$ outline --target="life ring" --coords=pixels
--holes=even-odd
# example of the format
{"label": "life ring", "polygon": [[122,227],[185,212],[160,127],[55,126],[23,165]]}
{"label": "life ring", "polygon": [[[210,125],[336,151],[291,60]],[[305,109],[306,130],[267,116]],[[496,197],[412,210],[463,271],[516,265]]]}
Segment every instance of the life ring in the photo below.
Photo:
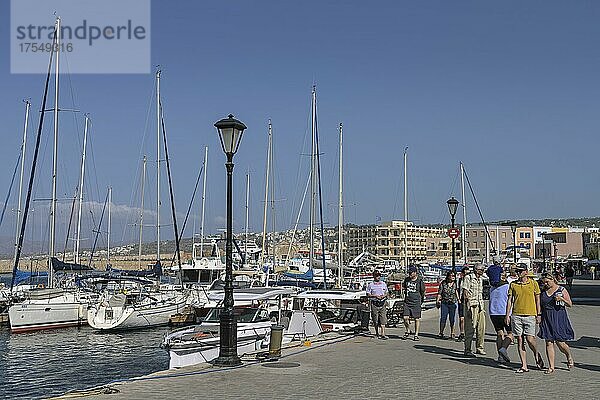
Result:
{"label": "life ring", "polygon": [[44,288],[44,285],[43,284],[39,284],[38,283],[37,288]]}
{"label": "life ring", "polygon": [[199,263],[201,264],[199,265],[206,266],[208,265],[208,259],[206,258],[202,258]]}

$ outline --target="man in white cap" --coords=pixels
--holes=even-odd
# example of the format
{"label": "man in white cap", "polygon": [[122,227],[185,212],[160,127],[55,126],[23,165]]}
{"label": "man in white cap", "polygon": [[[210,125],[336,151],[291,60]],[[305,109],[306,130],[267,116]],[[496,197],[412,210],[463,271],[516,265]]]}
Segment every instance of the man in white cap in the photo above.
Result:
{"label": "man in white cap", "polygon": [[465,319],[465,337],[464,354],[468,357],[476,357],[471,348],[474,337],[476,334],[476,354],[485,355],[484,345],[485,331],[485,307],[483,299],[483,281],[484,265],[480,264],[475,267],[475,273],[467,275],[464,279],[462,283],[464,315]]}

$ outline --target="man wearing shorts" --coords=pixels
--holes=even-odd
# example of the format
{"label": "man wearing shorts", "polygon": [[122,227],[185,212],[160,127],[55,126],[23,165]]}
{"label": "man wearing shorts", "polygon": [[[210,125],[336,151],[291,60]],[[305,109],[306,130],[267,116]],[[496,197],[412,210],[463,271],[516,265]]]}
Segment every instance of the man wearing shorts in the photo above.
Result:
{"label": "man wearing shorts", "polygon": [[[370,301],[371,315],[375,329],[376,338],[377,337],[385,340],[389,338],[385,335],[385,326],[387,322],[386,312],[387,313],[386,301],[388,294],[388,289],[386,283],[381,280],[381,273],[376,270],[373,274],[374,281],[368,284],[366,291]],[[381,329],[381,334],[379,333]]]}
{"label": "man wearing shorts", "polygon": [[406,330],[404,337],[404,339],[408,339],[411,334],[410,327],[410,319],[415,320],[415,330],[413,338],[414,342],[419,340],[419,333],[421,313],[421,306],[424,301],[425,295],[425,285],[423,280],[418,276],[416,266],[410,266],[408,269],[409,276],[403,281],[404,297],[404,302],[403,319]]}
{"label": "man wearing shorts", "polygon": [[489,314],[497,335],[496,341],[496,345],[498,353],[498,357],[497,361],[501,363],[505,362],[509,364],[510,360],[507,349],[512,344],[513,338],[511,327],[505,323],[506,304],[508,299],[508,292],[509,284],[506,280],[506,276],[503,272],[496,286],[491,288],[489,302]]}
{"label": "man wearing shorts", "polygon": [[536,341],[536,324],[540,324],[541,318],[540,295],[540,289],[536,281],[530,278],[529,274],[525,266],[521,265],[517,265],[516,270],[519,275],[519,280],[510,283],[508,291],[508,297],[505,314],[505,325],[510,323],[513,334],[518,338],[518,350],[522,366],[514,372],[519,373],[524,373],[529,371],[526,358],[526,352],[525,341],[533,352],[538,368],[542,369],[544,365],[542,357],[537,350]]}

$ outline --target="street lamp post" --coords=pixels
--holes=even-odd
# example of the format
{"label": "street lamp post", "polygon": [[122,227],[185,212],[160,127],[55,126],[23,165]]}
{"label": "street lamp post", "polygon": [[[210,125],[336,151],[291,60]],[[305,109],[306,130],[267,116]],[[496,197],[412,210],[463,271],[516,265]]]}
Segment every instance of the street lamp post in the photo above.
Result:
{"label": "street lamp post", "polygon": [[223,309],[220,315],[220,340],[219,357],[212,361],[214,365],[221,366],[234,366],[242,363],[237,353],[237,325],[234,313],[233,280],[233,270],[232,249],[233,245],[232,232],[232,223],[233,219],[232,210],[232,175],[234,166],[233,161],[233,157],[237,151],[244,131],[247,127],[240,121],[236,119],[230,114],[228,118],[222,119],[214,124],[218,131],[223,150],[227,157],[226,167],[227,173],[226,203],[227,213],[226,246],[226,262],[225,289],[223,305]]}
{"label": "street lamp post", "polygon": [[[459,202],[453,197],[451,197],[447,202],[448,207],[451,218],[451,228],[455,228],[455,217],[457,210],[457,209]],[[451,237],[452,249],[452,270],[455,270],[456,265],[455,248],[455,240],[454,236]],[[462,250],[465,251],[465,249]]]}
{"label": "street lamp post", "polygon": [[517,225],[516,221],[513,221],[509,224],[510,226],[513,238],[513,256],[514,264],[518,263],[517,262],[517,257],[516,238],[516,233]]}

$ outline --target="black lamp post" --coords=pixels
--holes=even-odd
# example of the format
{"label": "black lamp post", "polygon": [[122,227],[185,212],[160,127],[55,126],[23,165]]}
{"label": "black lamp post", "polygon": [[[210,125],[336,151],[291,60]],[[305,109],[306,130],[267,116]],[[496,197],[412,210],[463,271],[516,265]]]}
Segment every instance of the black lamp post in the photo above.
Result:
{"label": "black lamp post", "polygon": [[513,256],[514,262],[516,265],[517,261],[517,257],[516,238],[516,233],[517,225],[516,221],[513,221],[509,223],[513,237]]}
{"label": "black lamp post", "polygon": [[[451,197],[447,202],[448,207],[451,218],[451,228],[455,228],[455,217],[457,210],[459,202],[453,197]],[[456,266],[455,247],[455,239],[452,235],[451,239],[452,247],[452,270],[454,271]],[[465,249],[462,250],[465,251]]]}
{"label": "black lamp post", "polygon": [[234,313],[233,280],[233,270],[232,249],[233,245],[232,232],[232,223],[233,219],[232,210],[232,174],[234,166],[233,161],[233,156],[237,152],[243,132],[247,127],[240,121],[236,119],[230,114],[227,118],[220,120],[214,124],[218,131],[223,150],[227,157],[227,161],[225,165],[227,170],[227,189],[226,198],[227,218],[226,241],[226,264],[225,287],[223,306],[220,316],[220,342],[219,357],[212,361],[214,365],[223,366],[233,366],[241,364],[241,361],[237,354],[237,325]]}

